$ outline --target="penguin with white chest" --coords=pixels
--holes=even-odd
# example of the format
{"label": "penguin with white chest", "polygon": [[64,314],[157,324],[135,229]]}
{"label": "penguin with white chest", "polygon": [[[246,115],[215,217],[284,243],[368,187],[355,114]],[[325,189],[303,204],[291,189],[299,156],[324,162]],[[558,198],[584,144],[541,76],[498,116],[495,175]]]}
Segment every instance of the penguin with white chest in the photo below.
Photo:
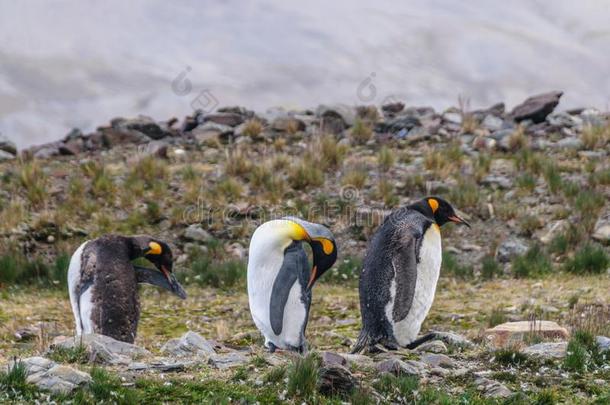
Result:
{"label": "penguin with white chest", "polygon": [[362,329],[357,342],[352,351],[354,353],[367,349],[374,349],[375,345],[380,344],[389,349],[401,347],[413,348],[434,336],[432,334],[417,340],[418,334],[433,302],[441,265],[442,254],[440,226],[450,222],[471,226],[458,216],[451,205],[443,199],[435,197],[429,197],[410,205],[393,211],[378,229],[373,237],[365,257],[359,283],[360,303],[362,319]]}
{"label": "penguin with white chest", "polygon": [[[258,227],[252,237],[249,249],[247,280],[250,309],[254,322],[265,338],[265,346],[272,352],[279,349],[303,352],[307,346],[304,334],[307,324],[312,294],[311,290],[316,280],[332,267],[337,257],[337,248],[333,234],[326,227],[293,217],[287,217],[282,219],[269,221]],[[310,267],[308,258],[303,246],[302,242],[306,242],[311,246],[314,266]]]}
{"label": "penguin with white chest", "polygon": [[[75,319],[77,335],[95,333],[105,335],[124,342],[134,343],[140,314],[138,295],[138,283],[144,283],[155,285],[170,291],[182,299],[186,299],[186,293],[176,279],[172,271],[173,263],[171,250],[167,244],[148,236],[138,236],[130,237],[115,235],[106,235],[94,240],[83,243],[72,256],[68,271],[68,285],[71,304]],[[134,266],[131,261],[143,257],[153,263],[157,270]]]}

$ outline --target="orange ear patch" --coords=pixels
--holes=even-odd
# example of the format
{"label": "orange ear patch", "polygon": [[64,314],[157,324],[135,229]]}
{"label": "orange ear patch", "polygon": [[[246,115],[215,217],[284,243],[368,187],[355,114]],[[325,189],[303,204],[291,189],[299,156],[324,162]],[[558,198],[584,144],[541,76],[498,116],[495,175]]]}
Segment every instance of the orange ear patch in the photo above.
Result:
{"label": "orange ear patch", "polygon": [[434,213],[438,210],[439,204],[437,200],[433,198],[429,198],[431,199],[428,199],[428,203],[431,208],[433,213]]}
{"label": "orange ear patch", "polygon": [[149,245],[150,250],[146,253],[147,255],[151,254],[152,255],[160,255],[162,252],[162,248],[160,244],[156,242],[150,242]]}
{"label": "orange ear patch", "polygon": [[322,245],[323,250],[326,255],[331,255],[329,254],[333,253],[334,249],[333,243],[330,240],[323,238],[316,238],[313,240],[319,241]]}

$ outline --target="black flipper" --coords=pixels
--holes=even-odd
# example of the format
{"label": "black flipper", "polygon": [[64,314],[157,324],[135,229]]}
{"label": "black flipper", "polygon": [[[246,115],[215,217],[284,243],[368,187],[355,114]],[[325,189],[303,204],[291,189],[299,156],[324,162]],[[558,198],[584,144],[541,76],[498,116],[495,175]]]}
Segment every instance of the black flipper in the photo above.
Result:
{"label": "black flipper", "polygon": [[306,254],[300,242],[294,242],[284,251],[284,259],[281,267],[277,275],[272,288],[270,303],[270,321],[273,332],[277,335],[281,334],[283,326],[284,311],[289,294],[292,287],[297,280],[303,264],[303,257],[305,260],[305,267],[308,267]]}
{"label": "black flipper", "polygon": [[421,245],[421,239],[411,233],[406,233],[401,239],[398,247],[394,250],[394,254],[391,259],[391,263],[394,273],[394,279],[396,283],[396,294],[392,314],[394,322],[398,322],[406,318],[411,309],[415,293],[417,276],[417,254],[416,249],[418,245]]}
{"label": "black flipper", "polygon": [[134,266],[138,283],[142,283],[149,284],[160,287],[176,295],[182,299],[186,299],[187,295],[185,291],[178,281],[175,278],[173,274],[170,274],[171,279],[171,283],[167,279],[160,271],[138,266]]}

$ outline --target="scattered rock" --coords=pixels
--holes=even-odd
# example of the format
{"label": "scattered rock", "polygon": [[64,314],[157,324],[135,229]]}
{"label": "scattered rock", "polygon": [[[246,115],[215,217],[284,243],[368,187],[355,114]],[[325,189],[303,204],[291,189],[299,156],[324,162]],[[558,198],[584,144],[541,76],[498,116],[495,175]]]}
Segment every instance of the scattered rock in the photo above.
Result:
{"label": "scattered rock", "polygon": [[161,348],[161,352],[167,355],[175,357],[208,357],[215,354],[216,352],[212,344],[196,332],[189,331],[179,338],[170,340]]}
{"label": "scattered rock", "polygon": [[456,365],[455,361],[446,355],[442,354],[426,353],[421,355],[421,361],[427,364],[431,367],[456,368]]}
{"label": "scattered rock", "polygon": [[566,353],[567,346],[567,342],[547,342],[533,345],[526,348],[522,351],[526,355],[546,360],[561,359],[565,357]]}
{"label": "scattered rock", "polygon": [[203,123],[210,122],[227,126],[231,127],[235,127],[241,124],[245,121],[244,117],[240,114],[232,113],[214,113],[203,116]]}
{"label": "scattered rock", "polygon": [[[26,381],[31,384],[35,385],[41,389],[60,394],[68,394],[80,387],[90,383],[92,380],[89,374],[75,369],[68,366],[58,364],[48,359],[41,357],[31,357],[20,361],[25,366],[27,373]],[[15,362],[9,363],[9,369],[15,366]]]}
{"label": "scattered rock", "polygon": [[345,358],[341,355],[333,352],[327,352],[327,351],[322,353],[322,363],[326,366],[334,366],[336,365],[343,366],[347,365],[347,359]]}
{"label": "scattered rock", "polygon": [[116,118],[111,121],[111,127],[116,130],[124,132],[136,131],[153,140],[158,140],[172,135],[151,118],[146,116],[141,115],[133,119],[121,118]]}
{"label": "scattered rock", "polygon": [[273,120],[271,124],[271,129],[275,131],[284,133],[287,132],[296,132],[305,131],[307,125],[302,120],[292,117],[284,116],[286,117],[279,117]]}
{"label": "scattered rock", "polygon": [[478,390],[483,392],[486,397],[493,398],[507,398],[511,396],[512,392],[504,385],[500,382],[481,377],[474,380]]}
{"label": "scattered rock", "polygon": [[445,353],[449,352],[444,342],[440,340],[435,340],[424,343],[417,348],[417,351],[421,352],[440,353]]}
{"label": "scattered rock", "polygon": [[151,356],[151,353],[145,349],[132,344],[119,341],[107,336],[96,334],[88,334],[74,337],[52,344],[49,350],[53,351],[59,348],[68,349],[73,349],[82,345],[87,353],[90,362],[115,365],[118,364],[128,364],[137,359]]}
{"label": "scattered rock", "polygon": [[318,385],[318,391],[324,395],[335,397],[335,396],[348,397],[357,385],[357,381],[347,369],[339,365],[323,367],[319,370]]}
{"label": "scattered rock", "polygon": [[482,126],[483,127],[491,131],[497,131],[501,129],[502,129],[504,122],[502,119],[494,115],[490,114],[488,114],[483,120],[481,124]]}
{"label": "scattered rock", "polygon": [[526,120],[530,120],[535,123],[539,123],[544,122],[547,116],[551,113],[558,104],[563,92],[561,91],[553,91],[550,92],[530,97],[521,104],[515,107],[509,115],[511,117],[517,122]]}
{"label": "scattered rock", "polygon": [[168,372],[183,372],[189,367],[193,366],[197,364],[197,362],[191,361],[158,361],[149,363],[139,362],[133,362],[126,368],[130,371],[144,372],[145,371],[154,371],[167,373]]}
{"label": "scattered rock", "polygon": [[374,364],[374,360],[370,357],[365,355],[359,354],[343,354],[342,356],[347,360],[349,364],[353,364],[362,367],[372,367]]}
{"label": "scattered rock", "polygon": [[481,184],[489,186],[495,186],[501,189],[510,189],[513,184],[513,180],[505,176],[495,175],[488,175],[481,180]]}
{"label": "scattered rock", "polygon": [[513,259],[526,253],[529,247],[523,240],[511,236],[503,241],[498,247],[496,251],[496,259],[501,263],[508,263]]}
{"label": "scattered rock", "polygon": [[203,229],[200,224],[191,224],[186,229],[183,236],[187,240],[199,242],[206,242],[211,241],[212,237],[209,232]]}
{"label": "scattered rock", "polygon": [[600,351],[604,352],[605,351],[610,351],[610,338],[608,337],[600,336],[596,336],[596,341],[599,347]]}
{"label": "scattered rock", "polygon": [[594,231],[592,237],[596,240],[601,242],[606,243],[610,242],[610,212],[607,212],[599,218],[596,222],[594,227]]}
{"label": "scattered rock", "polygon": [[224,354],[211,354],[208,361],[209,364],[219,369],[226,369],[242,365],[248,362],[249,358],[247,354],[240,352],[234,351],[236,352],[232,352]]}
{"label": "scattered rock", "polygon": [[428,368],[426,364],[418,361],[411,360],[403,361],[395,358],[378,362],[375,367],[378,371],[384,373],[390,373],[396,375],[412,375],[419,376],[425,373]]}
{"label": "scattered rock", "polygon": [[498,325],[485,331],[485,339],[495,347],[506,347],[521,344],[529,334],[534,334],[541,339],[556,340],[568,340],[569,334],[565,328],[559,326],[556,322],[550,321],[537,321],[533,322],[525,321],[519,321],[515,322],[509,322]]}
{"label": "scattered rock", "polygon": [[544,244],[549,244],[554,238],[568,229],[569,225],[568,221],[564,220],[559,220],[548,223],[544,229],[539,239]]}
{"label": "scattered rock", "polygon": [[320,125],[322,130],[337,134],[342,132],[346,128],[353,126],[356,118],[356,112],[354,108],[343,104],[330,105],[320,105],[316,111],[316,116],[318,116],[321,121]]}
{"label": "scattered rock", "polygon": [[16,156],[17,154],[17,148],[14,142],[11,141],[7,138],[1,134],[0,135],[0,151],[6,152],[7,155]]}
{"label": "scattered rock", "polygon": [[1,150],[0,151],[0,162],[14,159],[16,156],[8,152]]}

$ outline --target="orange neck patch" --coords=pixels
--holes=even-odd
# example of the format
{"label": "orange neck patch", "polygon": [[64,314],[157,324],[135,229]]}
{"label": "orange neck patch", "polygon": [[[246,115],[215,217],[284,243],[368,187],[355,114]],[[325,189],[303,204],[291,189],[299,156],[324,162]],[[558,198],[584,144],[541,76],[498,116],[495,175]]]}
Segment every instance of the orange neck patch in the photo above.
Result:
{"label": "orange neck patch", "polygon": [[437,200],[433,198],[429,198],[431,199],[428,199],[428,203],[431,208],[433,213],[434,213],[438,210],[439,204]]}

